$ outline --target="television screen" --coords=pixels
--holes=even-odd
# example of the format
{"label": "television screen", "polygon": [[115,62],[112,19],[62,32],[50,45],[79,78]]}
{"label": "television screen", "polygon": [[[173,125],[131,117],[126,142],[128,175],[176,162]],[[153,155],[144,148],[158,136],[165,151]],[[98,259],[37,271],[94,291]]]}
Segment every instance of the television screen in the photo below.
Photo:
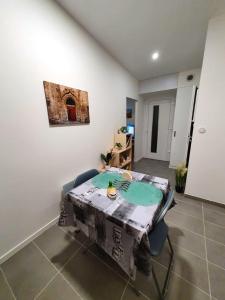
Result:
{"label": "television screen", "polygon": [[134,125],[127,125],[128,133],[134,135],[135,133],[135,129]]}

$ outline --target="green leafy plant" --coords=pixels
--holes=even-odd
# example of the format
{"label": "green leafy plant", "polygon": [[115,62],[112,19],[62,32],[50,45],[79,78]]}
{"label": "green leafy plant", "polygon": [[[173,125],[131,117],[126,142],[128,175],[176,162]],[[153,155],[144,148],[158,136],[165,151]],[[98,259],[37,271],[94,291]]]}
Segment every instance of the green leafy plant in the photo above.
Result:
{"label": "green leafy plant", "polygon": [[183,163],[181,164],[179,164],[176,168],[176,184],[175,188],[178,193],[183,193],[184,191],[186,182],[187,174],[188,169],[187,169],[185,164]]}
{"label": "green leafy plant", "polygon": [[126,126],[122,126],[118,131],[118,133],[127,133],[128,131],[128,130]]}
{"label": "green leafy plant", "polygon": [[111,160],[112,160],[113,156],[113,155],[112,151],[108,152],[107,151],[106,155],[102,153],[101,153],[100,157],[103,162],[107,165],[109,165]]}
{"label": "green leafy plant", "polygon": [[122,149],[122,144],[120,143],[115,143],[115,147],[119,148],[117,149]]}

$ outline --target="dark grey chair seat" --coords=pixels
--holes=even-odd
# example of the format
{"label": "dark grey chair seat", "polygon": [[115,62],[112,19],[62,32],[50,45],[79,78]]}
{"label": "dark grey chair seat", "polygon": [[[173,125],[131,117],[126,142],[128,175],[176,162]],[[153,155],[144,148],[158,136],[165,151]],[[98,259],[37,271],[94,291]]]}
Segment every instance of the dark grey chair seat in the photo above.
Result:
{"label": "dark grey chair seat", "polygon": [[163,219],[158,223],[156,224],[153,230],[149,233],[148,237],[150,245],[150,252],[151,256],[159,256],[164,246],[164,244],[167,238],[168,232],[168,227],[164,221],[164,219]]}

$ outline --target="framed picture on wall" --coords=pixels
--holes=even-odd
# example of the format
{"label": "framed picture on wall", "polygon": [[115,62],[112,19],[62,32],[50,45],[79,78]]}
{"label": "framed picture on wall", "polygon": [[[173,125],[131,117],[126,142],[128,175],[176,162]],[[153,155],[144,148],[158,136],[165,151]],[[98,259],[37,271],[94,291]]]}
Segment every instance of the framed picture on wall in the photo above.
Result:
{"label": "framed picture on wall", "polygon": [[43,81],[46,100],[48,114],[49,124],[52,125],[62,125],[89,124],[90,122],[89,111],[88,92],[77,89],[50,82]]}

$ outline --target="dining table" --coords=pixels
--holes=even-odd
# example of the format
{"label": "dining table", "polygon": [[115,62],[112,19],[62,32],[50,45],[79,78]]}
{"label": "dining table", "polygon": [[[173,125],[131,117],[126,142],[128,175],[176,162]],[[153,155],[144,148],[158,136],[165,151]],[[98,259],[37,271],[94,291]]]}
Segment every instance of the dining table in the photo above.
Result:
{"label": "dining table", "polygon": [[[112,167],[104,172],[100,173],[77,187],[70,190],[63,199],[61,214],[59,220],[59,226],[65,226],[76,225],[87,237],[105,251],[124,271],[133,280],[135,280],[137,269],[147,275],[151,274],[151,258],[149,252],[149,245],[148,234],[152,229],[155,218],[166,200],[170,187],[168,179],[132,171],[130,171],[130,181],[124,176],[125,170]],[[110,182],[116,187],[117,193],[115,199],[110,199],[107,195],[107,188]]]}

